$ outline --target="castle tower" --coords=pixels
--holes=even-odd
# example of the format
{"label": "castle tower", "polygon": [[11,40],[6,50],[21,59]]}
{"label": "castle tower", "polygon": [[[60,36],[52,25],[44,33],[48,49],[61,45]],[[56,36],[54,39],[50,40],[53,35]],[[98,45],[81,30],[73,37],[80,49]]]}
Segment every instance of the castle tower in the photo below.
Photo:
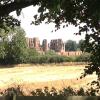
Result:
{"label": "castle tower", "polygon": [[36,50],[40,50],[40,42],[39,38],[33,38],[34,46],[34,47]]}
{"label": "castle tower", "polygon": [[26,41],[29,48],[34,48],[34,45],[33,38],[26,38]]}
{"label": "castle tower", "polygon": [[42,43],[42,45],[43,51],[47,51],[48,49],[48,44],[46,39],[44,39]]}
{"label": "castle tower", "polygon": [[64,44],[62,40],[63,39],[53,39],[55,40],[51,40],[50,45],[50,49],[55,51],[56,52],[60,52],[64,50]]}

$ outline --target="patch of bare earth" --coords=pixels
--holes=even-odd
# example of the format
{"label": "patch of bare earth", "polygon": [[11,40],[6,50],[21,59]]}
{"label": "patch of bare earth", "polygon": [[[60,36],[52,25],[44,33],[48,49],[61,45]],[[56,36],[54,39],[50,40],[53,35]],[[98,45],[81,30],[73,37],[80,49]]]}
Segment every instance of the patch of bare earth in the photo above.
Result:
{"label": "patch of bare earth", "polygon": [[[20,85],[24,91],[28,91],[26,92],[33,90],[33,89],[42,88],[46,87],[46,86],[50,88],[54,87],[58,89],[62,89],[62,88],[70,86],[74,88],[85,87],[86,87],[86,84],[96,79],[96,76],[95,75],[84,77],[86,78],[80,79],[79,78],[80,76],[83,71],[84,67],[84,65],[66,66],[60,66],[62,65],[58,66],[54,65],[50,66],[50,65],[43,66],[37,65],[38,66],[33,65],[35,66],[22,67],[6,68],[1,68],[0,71],[0,89],[3,90],[8,88],[9,87],[13,87],[11,86],[16,87],[18,85]],[[77,79],[78,77],[78,81]]]}

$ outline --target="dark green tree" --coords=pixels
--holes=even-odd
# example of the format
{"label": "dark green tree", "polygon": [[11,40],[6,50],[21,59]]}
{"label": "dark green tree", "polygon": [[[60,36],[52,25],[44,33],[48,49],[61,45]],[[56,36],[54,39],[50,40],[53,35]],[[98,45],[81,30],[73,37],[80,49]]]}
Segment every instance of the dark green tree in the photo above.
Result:
{"label": "dark green tree", "polygon": [[6,43],[4,42],[0,42],[0,59],[4,59],[6,55],[6,48],[5,47]]}
{"label": "dark green tree", "polygon": [[76,41],[70,40],[68,40],[65,44],[65,51],[76,51],[77,49],[77,45]]}
{"label": "dark green tree", "polygon": [[84,46],[84,40],[81,39],[79,42],[77,48],[78,46],[79,50],[83,51],[84,47],[83,44]]}
{"label": "dark green tree", "polygon": [[5,59],[7,55],[8,51],[7,48],[9,43],[9,39],[10,37],[9,36],[11,35],[12,31],[10,28],[5,25],[6,29],[10,31],[3,30],[5,29],[0,28],[0,63],[4,64],[5,63]]}
{"label": "dark green tree", "polygon": [[[28,50],[27,53],[29,54],[27,55],[27,62],[32,63],[32,62],[36,62],[36,58],[37,58],[37,56],[40,56],[40,54],[36,50],[35,48],[28,48]],[[38,59],[37,59],[38,60]],[[34,61],[35,60],[35,61]],[[38,62],[38,61],[37,61]]]}
{"label": "dark green tree", "polygon": [[57,55],[55,51],[53,50],[49,50],[45,52],[45,55],[49,56],[53,56]]}
{"label": "dark green tree", "polygon": [[8,52],[8,54],[6,58],[6,59],[8,62],[6,63],[25,63],[28,55],[27,50],[28,49],[27,46],[25,35],[25,34],[24,30],[19,27],[16,27],[14,30],[14,34],[12,36],[11,40],[10,40],[7,48]]}

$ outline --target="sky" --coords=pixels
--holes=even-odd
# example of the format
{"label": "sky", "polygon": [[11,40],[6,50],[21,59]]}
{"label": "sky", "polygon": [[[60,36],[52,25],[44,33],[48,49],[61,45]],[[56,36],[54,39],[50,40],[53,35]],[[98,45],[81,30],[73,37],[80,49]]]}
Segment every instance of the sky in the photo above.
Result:
{"label": "sky", "polygon": [[75,27],[71,25],[70,26],[66,28],[62,28],[55,32],[56,31],[52,32],[52,30],[55,30],[54,23],[46,24],[43,22],[42,24],[35,26],[36,25],[31,25],[32,20],[34,19],[33,17],[37,12],[37,8],[39,7],[35,7],[31,6],[30,7],[24,8],[22,11],[20,16],[18,17],[16,14],[16,12],[11,12],[13,13],[9,14],[21,21],[21,26],[24,30],[26,33],[26,37],[32,37],[30,38],[37,37],[41,40],[40,41],[41,44],[43,39],[47,39],[49,43],[51,39],[56,39],[60,38],[61,39],[65,42],[68,40],[73,40],[77,42],[85,37],[84,34],[80,36],[78,35],[73,34],[76,32],[78,32],[78,27]]}

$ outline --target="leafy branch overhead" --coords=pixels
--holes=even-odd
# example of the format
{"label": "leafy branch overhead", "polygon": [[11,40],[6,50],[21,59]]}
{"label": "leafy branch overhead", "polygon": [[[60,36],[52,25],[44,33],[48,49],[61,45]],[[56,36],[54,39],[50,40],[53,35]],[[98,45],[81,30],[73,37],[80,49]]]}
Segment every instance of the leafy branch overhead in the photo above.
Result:
{"label": "leafy branch overhead", "polygon": [[21,9],[31,5],[35,6],[37,5],[39,6],[38,13],[40,13],[39,15],[35,15],[35,24],[39,24],[46,19],[47,21],[47,23],[53,22],[56,23],[56,27],[59,29],[60,28],[60,24],[65,23],[66,23],[66,27],[68,24],[72,24],[76,26],[80,25],[81,23],[85,23],[84,27],[79,27],[80,29],[80,34],[82,31],[86,31],[86,32],[90,29],[88,28],[92,28],[92,31],[94,31],[94,29],[98,29],[100,22],[99,24],[100,18],[100,1],[98,0],[90,1],[92,0],[1,0],[0,5],[0,16],[7,16],[10,12],[15,11],[16,11],[19,16],[21,11]]}

